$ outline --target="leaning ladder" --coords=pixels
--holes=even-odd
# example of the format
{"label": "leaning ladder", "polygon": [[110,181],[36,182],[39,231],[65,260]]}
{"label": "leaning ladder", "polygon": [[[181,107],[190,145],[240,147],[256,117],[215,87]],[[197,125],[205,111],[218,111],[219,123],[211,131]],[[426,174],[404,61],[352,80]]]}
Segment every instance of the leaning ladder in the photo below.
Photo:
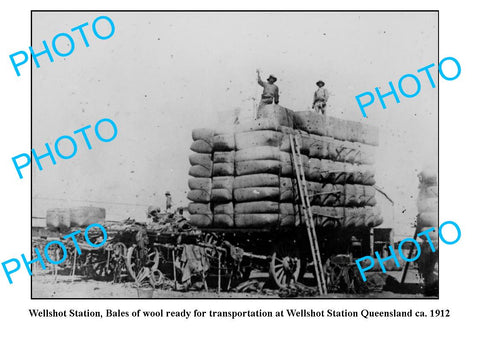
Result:
{"label": "leaning ladder", "polygon": [[299,195],[301,199],[302,210],[306,223],[309,240],[314,264],[315,274],[320,295],[327,294],[327,291],[325,279],[317,237],[315,228],[315,224],[311,208],[309,195],[308,194],[308,189],[302,160],[301,159],[299,135],[289,134],[292,153],[292,157],[299,191]]}

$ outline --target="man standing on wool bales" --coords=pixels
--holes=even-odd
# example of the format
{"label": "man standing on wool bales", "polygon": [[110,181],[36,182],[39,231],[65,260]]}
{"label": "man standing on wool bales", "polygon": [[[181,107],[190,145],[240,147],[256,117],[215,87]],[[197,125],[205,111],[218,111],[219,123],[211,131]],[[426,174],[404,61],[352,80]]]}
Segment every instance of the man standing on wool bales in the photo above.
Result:
{"label": "man standing on wool bales", "polygon": [[319,80],[316,84],[318,87],[314,94],[314,98],[312,108],[313,109],[317,112],[317,114],[320,110],[324,116],[326,113],[326,103],[329,97],[329,94],[326,88],[324,87],[325,83],[321,80]]}
{"label": "man standing on wool bales", "polygon": [[263,87],[262,99],[261,100],[258,108],[258,112],[265,105],[274,103],[277,104],[279,103],[279,87],[274,84],[277,80],[276,76],[270,75],[266,82],[261,79],[260,72],[257,68],[257,80],[259,85]]}

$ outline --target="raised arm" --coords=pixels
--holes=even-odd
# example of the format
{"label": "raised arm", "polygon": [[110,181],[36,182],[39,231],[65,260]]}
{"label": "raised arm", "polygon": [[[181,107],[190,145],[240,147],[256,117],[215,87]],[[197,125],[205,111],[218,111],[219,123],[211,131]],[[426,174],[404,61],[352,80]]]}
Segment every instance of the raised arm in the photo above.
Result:
{"label": "raised arm", "polygon": [[263,87],[264,86],[264,82],[262,80],[260,76],[260,72],[257,68],[257,81],[259,85]]}

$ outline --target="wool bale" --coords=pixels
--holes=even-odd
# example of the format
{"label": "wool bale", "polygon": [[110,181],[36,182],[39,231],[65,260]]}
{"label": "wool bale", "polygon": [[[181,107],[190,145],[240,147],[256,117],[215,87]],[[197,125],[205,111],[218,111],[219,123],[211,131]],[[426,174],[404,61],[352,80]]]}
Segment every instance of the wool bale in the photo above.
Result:
{"label": "wool bale", "polygon": [[266,173],[269,174],[281,174],[282,163],[276,160],[254,160],[250,161],[244,161],[236,163],[235,174],[237,176],[241,176],[245,175]]}
{"label": "wool bale", "polygon": [[242,188],[234,189],[234,198],[236,202],[241,202],[262,201],[268,200],[273,201],[278,201],[280,197],[280,188],[276,187],[251,187],[249,188]]}
{"label": "wool bale", "polygon": [[293,183],[291,178],[282,177],[280,180],[280,201],[284,202],[289,201],[293,201],[293,200],[295,196],[295,192],[293,187]]}
{"label": "wool bale", "polygon": [[250,202],[236,203],[234,209],[236,214],[247,214],[268,213],[280,213],[280,205],[278,202],[270,201],[256,201],[254,202]]}
{"label": "wool bale", "polygon": [[350,121],[344,121],[346,133],[345,138],[347,141],[354,142],[362,142],[361,132],[362,125],[360,122]]}
{"label": "wool bale", "polygon": [[436,211],[432,212],[422,212],[417,215],[417,226],[420,227],[437,227],[438,225],[438,213],[439,212]]}
{"label": "wool bale", "polygon": [[233,176],[234,174],[234,170],[235,168],[234,163],[214,163],[213,166],[213,176]]}
{"label": "wool bale", "polygon": [[375,173],[374,169],[371,165],[361,164],[360,165],[356,165],[354,169],[355,170],[354,175],[354,183],[357,183],[367,185],[374,185],[375,183],[375,179],[374,177]]}
{"label": "wool bale", "polygon": [[308,167],[306,167],[305,172],[307,180],[311,181],[320,182],[341,183],[345,183],[346,179],[345,167],[344,163],[336,162],[329,160],[324,159],[320,160],[315,158],[310,158]]}
{"label": "wool bale", "polygon": [[188,182],[188,186],[190,190],[195,190],[195,189],[199,190],[203,190],[209,192],[211,191],[212,187],[212,180],[209,178],[189,178]]}
{"label": "wool bale", "polygon": [[273,228],[279,225],[281,218],[281,214],[235,214],[235,227],[240,228]]}
{"label": "wool bale", "polygon": [[239,133],[240,132],[248,132],[262,130],[266,130],[279,131],[281,127],[278,117],[266,117],[264,118],[258,118],[254,120],[246,122],[240,124],[235,127],[235,132]]}
{"label": "wool bale", "polygon": [[56,208],[54,209],[48,209],[46,215],[46,223],[47,229],[51,231],[64,232],[69,231],[70,225],[70,210],[66,208]]}
{"label": "wool bale", "polygon": [[194,215],[190,215],[190,224],[197,227],[202,228],[207,228],[212,226],[213,222],[213,215],[209,214],[192,214]]}
{"label": "wool bale", "polygon": [[212,159],[211,154],[194,153],[190,155],[189,156],[189,161],[191,166],[198,165],[202,166],[208,169],[212,169]]}
{"label": "wool bale", "polygon": [[212,188],[215,189],[226,189],[230,191],[234,190],[233,189],[234,176],[220,176],[218,177],[213,177],[212,180]]}
{"label": "wool bale", "polygon": [[199,140],[203,140],[207,142],[208,144],[212,145],[214,133],[215,132],[211,129],[207,128],[197,128],[192,130],[192,138],[194,141]]}
{"label": "wool bale", "polygon": [[356,185],[361,194],[360,199],[360,201],[362,205],[371,206],[375,206],[377,203],[375,196],[376,192],[375,188],[371,186],[363,185]]}
{"label": "wool bale", "polygon": [[346,140],[347,134],[347,132],[345,120],[330,116],[326,116],[326,135],[333,138],[340,140]]}
{"label": "wool bale", "polygon": [[232,190],[224,189],[212,189],[211,194],[211,200],[212,202],[223,203],[232,201],[233,197],[232,192]]}
{"label": "wool bale", "polygon": [[301,111],[297,112],[293,113],[294,128],[305,131],[313,134],[322,136],[326,135],[326,124],[325,117],[322,115],[312,111]]}
{"label": "wool bale", "polygon": [[187,198],[192,201],[194,202],[203,203],[209,203],[211,198],[211,194],[209,191],[203,190],[190,190],[187,195]]}
{"label": "wool bale", "polygon": [[328,149],[330,142],[331,144],[334,140],[334,139],[330,137],[311,135],[310,138],[310,142],[309,149],[308,153],[310,157],[318,158],[319,159],[328,158],[329,156],[329,149]]}
{"label": "wool bale", "polygon": [[217,152],[214,152],[213,157],[213,162],[216,163],[234,163],[235,157],[235,151],[221,151]]}
{"label": "wool bale", "polygon": [[355,147],[359,150],[359,157],[358,155],[359,160],[355,162],[359,163],[371,165],[375,163],[375,160],[374,149],[372,146],[364,144],[356,143],[354,143]]}
{"label": "wool bale", "polygon": [[218,228],[233,228],[234,226],[234,215],[232,214],[215,214],[213,220],[213,227]]}
{"label": "wool bale", "polygon": [[230,203],[217,203],[213,204],[213,211],[215,215],[218,214],[222,214],[233,215],[234,213],[234,207],[232,202],[228,202]]}
{"label": "wool bale", "polygon": [[235,150],[235,138],[233,133],[231,134],[227,134],[215,135],[213,138],[213,150],[216,151],[231,151]]}
{"label": "wool bale", "polygon": [[238,162],[254,160],[275,160],[286,163],[291,163],[291,157],[290,153],[281,151],[278,147],[262,146],[240,150],[235,153],[235,161]]}
{"label": "wool bale", "polygon": [[289,127],[293,127],[293,112],[279,105],[265,105],[260,108],[256,116],[260,119],[273,119],[277,121],[279,125]]}
{"label": "wool bale", "polygon": [[189,170],[189,175],[193,177],[202,178],[210,178],[212,174],[212,168],[208,168],[200,165],[193,165],[195,166],[191,166]]}
{"label": "wool bale", "polygon": [[314,217],[317,226],[321,228],[336,228],[342,226],[343,216],[342,210],[332,207],[327,207],[315,205],[312,208],[312,214]]}
{"label": "wool bale", "polygon": [[191,150],[198,153],[203,153],[210,154],[212,151],[212,145],[207,142],[203,140],[196,140],[191,144],[190,149]]}
{"label": "wool bale", "polygon": [[234,177],[234,181],[233,186],[234,189],[240,188],[257,187],[279,187],[279,176],[274,174],[253,174],[251,175],[247,175]]}
{"label": "wool bale", "polygon": [[191,215],[200,214],[205,215],[209,215],[212,213],[210,209],[210,204],[206,203],[200,203],[190,202],[188,205],[188,211],[190,214]]}
{"label": "wool bale", "polygon": [[235,134],[236,144],[236,149],[241,150],[254,147],[263,146],[280,147],[282,143],[284,134],[283,133],[274,131],[263,130],[261,131],[257,131],[237,133]]}
{"label": "wool bale", "polygon": [[106,215],[106,211],[104,208],[96,207],[78,207],[74,208],[70,208],[70,228],[85,228],[94,223],[98,223],[104,225]]}

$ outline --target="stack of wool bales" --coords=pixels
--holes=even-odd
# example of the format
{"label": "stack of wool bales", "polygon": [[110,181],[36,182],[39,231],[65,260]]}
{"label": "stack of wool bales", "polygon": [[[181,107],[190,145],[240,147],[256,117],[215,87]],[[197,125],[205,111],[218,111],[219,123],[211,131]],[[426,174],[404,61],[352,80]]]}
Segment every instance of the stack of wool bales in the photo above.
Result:
{"label": "stack of wool bales", "polygon": [[233,131],[223,131],[215,130],[213,140],[213,161],[212,184],[212,193],[211,197],[213,216],[213,226],[219,228],[225,227],[227,228],[234,227],[233,191],[233,187],[235,167],[234,159],[235,155],[235,137]]}
{"label": "stack of wool bales", "polygon": [[303,217],[299,212],[299,201],[295,173],[293,167],[289,134],[299,134],[301,159],[305,171],[309,193],[312,197],[312,210],[319,226],[345,227],[376,226],[382,222],[379,212],[375,208],[375,196],[372,145],[378,145],[378,132],[363,124],[323,116],[313,112],[293,112],[278,105],[266,105],[255,120],[235,126],[234,131],[215,131],[203,129],[194,130],[192,149],[196,153],[190,157],[190,175],[195,177],[189,180],[190,191],[188,197],[192,202],[189,207],[192,224],[203,227],[232,228],[251,228],[292,227],[302,222]]}
{"label": "stack of wool bales", "polygon": [[[425,169],[418,175],[420,184],[419,185],[419,194],[417,202],[418,213],[417,218],[417,227],[419,228],[418,232],[420,233],[430,228],[436,228],[438,227],[438,184],[436,171],[432,169]],[[434,242],[438,242],[438,237],[437,230],[435,229],[435,231],[428,234]],[[421,237],[425,240],[425,235]],[[439,245],[435,244],[436,248]]]}
{"label": "stack of wool bales", "polygon": [[378,145],[378,133],[374,128],[364,124],[338,119],[334,117],[326,117],[313,112],[295,112],[293,116],[295,130],[300,132],[303,147],[300,151],[309,157],[309,164],[305,170],[309,188],[309,194],[313,196],[312,205],[312,211],[318,225],[325,227],[359,227],[363,226],[372,227],[379,225],[383,222],[379,211],[376,207],[374,172],[373,168],[374,160],[373,146]]}
{"label": "stack of wool bales", "polygon": [[291,118],[292,114],[285,108],[278,106],[266,106],[262,112],[260,119],[236,126],[235,138],[236,142],[235,167],[234,196],[235,226],[241,228],[256,228],[287,227],[294,226],[296,221],[294,210],[294,196],[292,180],[293,173],[288,132],[293,133]]}
{"label": "stack of wool bales", "polygon": [[212,156],[214,132],[210,129],[195,129],[192,133],[193,142],[190,148],[193,152],[189,158],[191,166],[189,172],[190,177],[188,184],[190,191],[186,197],[193,202],[189,204],[189,210],[191,223],[199,227],[211,227],[213,223],[213,215],[210,204],[212,192],[212,175],[213,165]]}

